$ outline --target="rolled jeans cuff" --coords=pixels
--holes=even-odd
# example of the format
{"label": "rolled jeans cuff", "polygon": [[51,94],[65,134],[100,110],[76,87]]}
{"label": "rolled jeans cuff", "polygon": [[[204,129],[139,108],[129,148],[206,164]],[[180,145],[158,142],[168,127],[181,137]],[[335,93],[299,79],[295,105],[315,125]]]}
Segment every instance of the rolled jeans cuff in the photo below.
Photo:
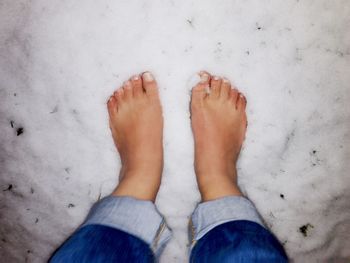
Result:
{"label": "rolled jeans cuff", "polygon": [[190,232],[189,230],[191,245],[192,249],[196,242],[211,230],[217,226],[232,221],[241,220],[245,220],[254,222],[259,224],[265,227],[253,203],[246,198],[241,196],[229,196],[210,201],[205,202],[198,204],[193,213],[191,218],[190,225]]}
{"label": "rolled jeans cuff", "polygon": [[88,225],[99,225],[108,226],[128,233],[142,240],[148,244],[157,257],[159,256],[162,250],[171,237],[171,231],[168,227],[163,216],[159,212],[153,202],[149,201],[140,200],[130,197],[126,197],[108,196],[96,203],[91,209],[85,221],[81,227]]}

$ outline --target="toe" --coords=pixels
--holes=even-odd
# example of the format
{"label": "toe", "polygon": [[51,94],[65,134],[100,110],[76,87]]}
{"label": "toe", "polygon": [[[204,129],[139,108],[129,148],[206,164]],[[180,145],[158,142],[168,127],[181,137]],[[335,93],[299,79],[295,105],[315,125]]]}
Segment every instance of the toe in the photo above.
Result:
{"label": "toe", "polygon": [[208,71],[202,70],[197,74],[201,77],[204,75],[210,76],[209,77],[209,82],[210,80],[211,75]]}
{"label": "toe", "polygon": [[117,98],[118,92],[119,94],[122,89],[123,91],[123,87],[118,88],[115,92],[114,90],[113,96],[115,97],[116,100]]}
{"label": "toe", "polygon": [[114,92],[114,97],[118,105],[119,108],[123,103],[124,95],[124,90],[123,88],[119,88],[118,90]]}
{"label": "toe", "polygon": [[210,76],[209,73],[202,71],[199,74],[200,78],[200,82],[192,89],[191,103],[192,107],[194,105],[201,104],[208,93],[208,89],[210,80]]}
{"label": "toe", "polygon": [[210,96],[212,98],[219,98],[220,94],[221,87],[222,81],[221,77],[215,76],[211,78],[210,87],[211,91]]}
{"label": "toe", "polygon": [[231,89],[230,93],[230,97],[235,107],[237,107],[237,103],[239,95],[239,93],[237,89],[236,88],[232,88],[234,89]]}
{"label": "toe", "polygon": [[153,75],[149,72],[145,72],[142,74],[142,78],[143,88],[144,88],[147,95],[147,96],[152,97],[157,97],[158,95],[158,89],[157,84]]}
{"label": "toe", "polygon": [[133,97],[133,93],[132,84],[129,80],[125,82],[124,81],[123,88],[124,98],[127,100],[132,98]]}
{"label": "toe", "polygon": [[109,99],[107,103],[107,105],[108,111],[110,116],[114,116],[116,114],[117,110],[117,102],[114,96],[112,95]]}
{"label": "toe", "polygon": [[221,86],[220,97],[220,98],[227,99],[230,97],[231,89],[231,84],[229,80],[225,78],[223,78]]}
{"label": "toe", "polygon": [[247,101],[245,97],[242,93],[239,93],[237,101],[237,108],[238,110],[242,110],[244,111],[246,107]]}
{"label": "toe", "polygon": [[137,97],[143,94],[144,92],[142,86],[142,81],[139,75],[134,75],[136,76],[133,76],[130,80],[132,84],[133,88],[133,94],[136,98]]}

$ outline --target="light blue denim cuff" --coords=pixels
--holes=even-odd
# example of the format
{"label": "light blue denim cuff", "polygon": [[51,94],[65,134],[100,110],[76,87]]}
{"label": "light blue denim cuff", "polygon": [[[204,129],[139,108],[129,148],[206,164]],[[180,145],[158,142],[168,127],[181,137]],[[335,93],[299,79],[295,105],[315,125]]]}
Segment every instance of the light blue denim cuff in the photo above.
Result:
{"label": "light blue denim cuff", "polygon": [[140,200],[130,197],[123,197],[109,196],[104,198],[95,204],[90,211],[85,221],[81,227],[88,225],[95,224],[107,226],[121,230],[137,237],[149,244],[157,258],[159,256],[162,250],[171,237],[171,231],[168,227],[163,216],[159,212],[153,202],[149,201]]}
{"label": "light blue denim cuff", "polygon": [[211,230],[217,226],[231,221],[242,220],[246,220],[255,222],[263,226],[264,225],[253,203],[246,198],[241,196],[230,196],[198,204],[192,215],[190,223],[190,231],[191,249],[195,244],[195,243],[207,233]]}

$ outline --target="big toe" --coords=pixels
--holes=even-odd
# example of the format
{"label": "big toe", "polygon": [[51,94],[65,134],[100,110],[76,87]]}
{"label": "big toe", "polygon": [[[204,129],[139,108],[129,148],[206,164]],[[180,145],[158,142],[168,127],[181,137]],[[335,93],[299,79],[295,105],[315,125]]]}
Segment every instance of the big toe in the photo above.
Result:
{"label": "big toe", "polygon": [[144,88],[147,95],[148,96],[152,98],[153,97],[157,97],[158,95],[158,89],[157,84],[153,75],[149,72],[146,72],[142,74],[142,80],[143,88]]}
{"label": "big toe", "polygon": [[112,95],[109,99],[107,103],[107,107],[109,115],[112,117],[113,116],[117,113],[117,102],[116,98]]}
{"label": "big toe", "polygon": [[200,78],[200,82],[196,84],[197,85],[193,87],[192,92],[191,103],[192,107],[194,105],[201,104],[206,96],[208,91],[210,81],[210,77],[209,73],[205,72],[200,72],[199,74]]}

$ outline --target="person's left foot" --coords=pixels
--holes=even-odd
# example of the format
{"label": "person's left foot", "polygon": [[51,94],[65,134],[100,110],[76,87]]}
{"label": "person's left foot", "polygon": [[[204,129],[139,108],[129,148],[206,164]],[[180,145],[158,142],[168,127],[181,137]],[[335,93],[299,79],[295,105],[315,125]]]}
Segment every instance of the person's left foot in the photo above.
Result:
{"label": "person's left foot", "polygon": [[212,77],[206,72],[200,72],[201,81],[192,89],[191,108],[191,121],[195,144],[195,170],[199,189],[202,197],[202,201],[207,201],[216,199],[227,196],[238,196],[242,195],[237,184],[237,177],[236,164],[245,136],[247,126],[246,105],[246,100],[242,93],[232,86],[228,79],[219,77]]}
{"label": "person's left foot", "polygon": [[114,92],[107,103],[110,120],[110,127],[115,144],[119,152],[121,158],[122,166],[120,173],[120,182],[116,189],[112,194],[116,196],[130,196],[138,199],[155,201],[156,196],[160,185],[163,166],[163,122],[162,111],[158,92],[158,88],[154,78],[151,73],[146,72],[141,75],[134,76],[124,83],[123,87]]}

